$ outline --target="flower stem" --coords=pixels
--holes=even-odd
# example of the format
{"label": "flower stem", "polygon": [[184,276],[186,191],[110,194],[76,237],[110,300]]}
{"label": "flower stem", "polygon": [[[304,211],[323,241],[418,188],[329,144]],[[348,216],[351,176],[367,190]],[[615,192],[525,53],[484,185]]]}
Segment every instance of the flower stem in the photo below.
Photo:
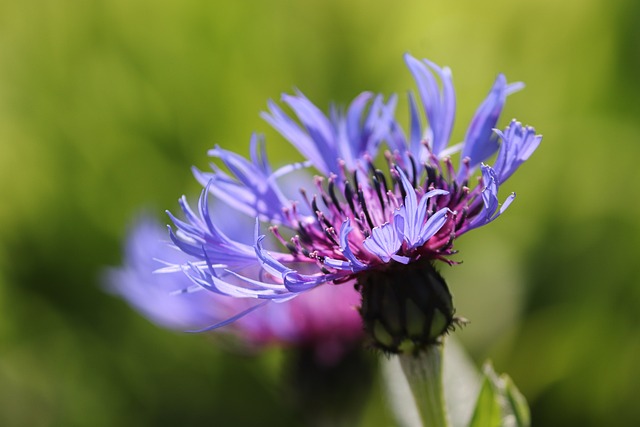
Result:
{"label": "flower stem", "polygon": [[423,423],[424,427],[450,427],[444,395],[442,371],[442,344],[436,344],[429,346],[417,354],[400,354],[399,360],[412,392]]}

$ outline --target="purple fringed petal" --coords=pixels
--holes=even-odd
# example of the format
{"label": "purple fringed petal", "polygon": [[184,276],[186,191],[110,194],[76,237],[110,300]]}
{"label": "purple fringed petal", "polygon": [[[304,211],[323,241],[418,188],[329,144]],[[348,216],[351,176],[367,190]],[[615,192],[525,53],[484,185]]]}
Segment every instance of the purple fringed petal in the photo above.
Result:
{"label": "purple fringed petal", "polygon": [[[362,124],[350,132],[353,141],[360,141],[353,146],[355,149],[353,153],[355,158],[360,159],[366,154],[374,158],[377,154],[378,147],[388,133],[389,126],[393,119],[398,98],[394,95],[390,96],[388,101],[385,105],[382,94],[375,97],[367,116],[362,119]],[[355,126],[357,122],[353,121],[351,127]],[[346,165],[353,168],[357,165]]]}
{"label": "purple fringed petal", "polygon": [[340,236],[340,247],[343,255],[349,262],[353,271],[355,272],[360,271],[367,268],[367,266],[355,257],[349,245],[348,236],[353,231],[353,227],[351,227],[349,218],[341,225]]}
{"label": "purple fringed petal", "polygon": [[529,158],[537,148],[542,140],[542,136],[536,135],[534,127],[524,126],[519,122],[513,120],[505,130],[504,133],[498,130],[494,130],[502,141],[496,161],[493,167],[496,172],[497,178],[499,183],[506,181],[517,169],[521,164]]}
{"label": "purple fringed petal", "polygon": [[335,279],[341,275],[337,274],[304,275],[286,266],[277,260],[268,252],[262,246],[262,242],[265,237],[264,235],[259,235],[259,224],[256,220],[256,225],[255,229],[256,239],[255,249],[261,266],[266,272],[277,278],[281,279],[286,292],[283,291],[279,298],[289,298],[293,297],[298,293],[307,291],[319,285]]}
{"label": "purple fringed petal", "polygon": [[287,267],[273,257],[263,248],[262,243],[266,236],[259,234],[259,222],[256,218],[255,229],[255,243],[254,247],[256,256],[259,261],[262,268],[268,273],[275,277],[281,277],[292,270],[291,268]]}
{"label": "purple fringed petal", "polygon": [[[167,242],[161,226],[151,219],[144,218],[132,229],[127,242],[125,266],[109,269],[104,276],[108,289],[122,297],[145,316],[160,326],[187,332],[204,332],[224,327],[224,331],[236,335],[239,343],[251,347],[272,344],[291,344],[314,348],[318,356],[331,362],[344,351],[359,340],[362,334],[362,327],[358,312],[353,308],[359,304],[360,296],[353,286],[327,287],[320,290],[304,293],[290,302],[291,296],[274,299],[264,299],[224,296],[217,292],[208,292],[199,284],[191,285],[195,280],[179,271],[168,274],[153,274],[160,263],[153,258],[162,258],[171,263],[184,263],[188,267],[192,258],[177,250]],[[235,237],[235,229],[229,229]],[[205,280],[208,287],[211,278]]]}
{"label": "purple fringed petal", "polygon": [[505,212],[510,205],[514,200],[516,196],[516,192],[512,192],[503,203],[499,210],[498,214],[496,214],[494,219],[496,218],[504,212]]}
{"label": "purple fringed petal", "polygon": [[330,164],[332,160],[330,156],[335,152],[335,136],[333,127],[330,121],[321,110],[314,105],[311,101],[298,91],[295,96],[284,94],[281,100],[288,105],[296,114],[298,118],[314,142],[327,164]]}
{"label": "purple fringed petal", "polygon": [[301,274],[294,271],[291,271],[284,275],[284,283],[287,289],[294,294],[310,290],[320,285],[334,280],[344,276],[344,274],[323,274],[314,276]]}
{"label": "purple fringed petal", "polygon": [[[428,162],[429,154],[427,147],[423,144],[422,131],[422,127],[414,95],[410,92],[408,93],[410,110],[410,129],[409,140],[408,142],[401,126],[395,120],[391,121],[387,143],[391,151],[398,154],[401,160],[403,165],[408,166],[411,164],[411,157],[420,164]],[[410,179],[415,180],[416,178],[412,173]]]}
{"label": "purple fringed petal", "polygon": [[271,301],[265,300],[267,301],[262,301],[222,321],[213,324],[203,328],[192,330],[188,330],[184,332],[198,333],[210,331],[230,324],[260,308]]}
{"label": "purple fringed petal", "polygon": [[422,126],[418,111],[418,108],[413,93],[409,92],[410,120],[410,151],[415,158],[421,162],[425,162],[427,157],[426,148],[422,143]]}
{"label": "purple fringed petal", "polygon": [[[211,292],[222,295],[237,298],[268,299],[276,299],[288,296],[282,293],[287,294],[287,290],[284,286],[280,285],[281,290],[274,290],[271,284],[259,282],[254,280],[245,280],[256,287],[251,288],[240,286],[237,284],[233,284],[219,278],[215,275],[205,271],[195,268],[184,267],[184,272],[194,283]],[[245,278],[238,275],[239,279],[244,280]]]}
{"label": "purple fringed petal", "polygon": [[208,186],[202,191],[199,201],[199,215],[192,211],[184,196],[179,201],[182,209],[188,222],[181,221],[171,214],[167,212],[177,229],[176,234],[169,226],[170,237],[174,244],[183,251],[202,260],[208,256],[213,259],[215,263],[225,264],[233,268],[253,263],[257,260],[252,247],[235,241],[226,236],[212,221],[208,209]]}
{"label": "purple fringed petal", "polygon": [[220,159],[233,175],[233,178],[216,167],[212,165],[213,172],[203,172],[194,167],[193,173],[197,180],[204,186],[208,185],[211,192],[233,208],[252,217],[259,216],[262,220],[285,224],[286,220],[282,215],[282,208],[289,204],[272,175],[266,157],[258,154],[259,146],[256,134],[252,138],[252,149],[251,154],[252,162],[232,152],[217,147],[209,151],[209,155]]}
{"label": "purple fringed petal", "polygon": [[402,245],[402,241],[399,237],[394,224],[390,223],[386,223],[381,226],[373,228],[371,234],[363,243],[364,248],[381,259],[384,263],[388,263],[392,257],[396,254]]}
{"label": "purple fringed petal", "polygon": [[515,193],[513,193],[508,197],[500,210],[498,211],[499,202],[498,199],[498,180],[495,170],[489,166],[483,164],[481,167],[484,186],[482,193],[483,207],[480,213],[473,218],[468,224],[464,231],[465,232],[487,224],[499,217],[507,208],[515,198]]}
{"label": "purple fringed petal", "polygon": [[499,74],[494,83],[487,97],[477,109],[468,129],[464,140],[465,144],[461,154],[461,159],[469,158],[469,167],[473,167],[493,155],[498,148],[498,143],[492,131],[496,124],[501,112],[506,99],[506,91],[507,83],[506,78],[503,74]]}
{"label": "purple fringed petal", "polygon": [[402,217],[401,228],[397,230],[404,238],[408,245],[409,250],[422,245],[440,229],[445,222],[448,209],[444,207],[444,212],[439,211],[437,217],[431,216],[427,222],[428,204],[431,197],[450,194],[447,190],[435,189],[430,191],[422,196],[418,205],[415,191],[402,170],[398,168],[397,170],[401,178],[402,184],[406,193],[404,204],[395,214],[396,217]]}
{"label": "purple fringed petal", "polygon": [[328,164],[325,157],[321,151],[323,147],[318,145],[312,138],[273,101],[269,101],[268,105],[269,109],[269,113],[262,113],[261,117],[266,121],[286,139],[306,158],[321,172],[325,174],[329,173],[331,169],[331,163]]}
{"label": "purple fringed petal", "polygon": [[353,271],[351,264],[349,261],[331,258],[327,256],[322,261],[325,266],[331,268],[339,270],[348,271]]}
{"label": "purple fringed petal", "polygon": [[[179,330],[204,330],[212,327],[202,328],[208,325],[221,326],[246,314],[263,303],[253,299],[224,296],[222,292],[207,292],[196,279],[204,277],[204,273],[198,273],[194,270],[185,275],[183,270],[189,270],[195,258],[187,256],[165,241],[166,235],[159,224],[148,218],[144,218],[134,226],[127,243],[125,265],[118,269],[110,269],[106,277],[109,288],[121,296],[148,318],[158,325]],[[164,259],[166,264],[182,265],[182,269],[160,274],[155,273],[162,264],[158,259]]]}
{"label": "purple fringed petal", "polygon": [[429,217],[427,221],[422,227],[419,240],[416,246],[421,246],[437,233],[444,225],[448,217],[448,214],[452,212],[447,208],[442,208]]}
{"label": "purple fringed petal", "polygon": [[365,155],[375,156],[379,145],[388,133],[389,124],[393,118],[396,98],[392,97],[385,105],[382,96],[373,97],[371,93],[365,92],[356,97],[349,107],[345,116],[340,110],[333,108],[330,120],[299,91],[296,96],[284,95],[283,100],[293,111],[302,125],[302,127],[285,113],[273,102],[269,103],[269,113],[263,113],[262,117],[288,140],[321,172],[327,176],[332,173],[340,176],[341,168],[338,158],[344,161],[347,168],[351,170],[356,168]]}
{"label": "purple fringed petal", "polygon": [[[415,80],[425,113],[427,115],[429,128],[427,132],[427,138],[432,152],[436,157],[440,156],[441,151],[445,149],[449,141],[455,117],[455,92],[453,86],[451,71],[448,67],[442,68],[427,60],[419,61],[410,55],[405,53],[405,61]],[[437,74],[443,87],[439,87],[433,73]]]}
{"label": "purple fringed petal", "polygon": [[349,245],[348,236],[353,231],[353,227],[351,227],[349,218],[342,223],[340,231],[340,249],[346,260],[340,260],[329,257],[328,256],[324,257],[323,263],[325,266],[339,270],[353,272],[357,272],[367,268],[367,266],[361,261],[356,258]]}
{"label": "purple fringed petal", "polygon": [[[348,108],[345,120],[346,136],[345,140],[341,141],[339,148],[350,148],[352,143],[354,150],[348,150],[357,153],[365,152],[368,148],[367,143],[368,138],[362,138],[362,126],[363,114],[369,102],[373,98],[373,94],[369,92],[363,92],[354,99]],[[375,121],[372,116],[380,109],[379,101],[381,97],[376,97],[376,101],[371,108],[370,117]],[[336,115],[334,122],[341,121],[339,115]]]}
{"label": "purple fringed petal", "polygon": [[[477,110],[469,126],[464,141],[464,146],[461,155],[460,172],[457,179],[459,183],[468,178],[468,173],[474,170],[476,166],[494,154],[498,148],[498,142],[496,137],[493,132],[505,104],[507,95],[520,89],[522,85],[517,83],[508,85],[506,78],[503,74],[499,74],[494,83],[488,95]],[[469,172],[463,164],[468,159]]]}

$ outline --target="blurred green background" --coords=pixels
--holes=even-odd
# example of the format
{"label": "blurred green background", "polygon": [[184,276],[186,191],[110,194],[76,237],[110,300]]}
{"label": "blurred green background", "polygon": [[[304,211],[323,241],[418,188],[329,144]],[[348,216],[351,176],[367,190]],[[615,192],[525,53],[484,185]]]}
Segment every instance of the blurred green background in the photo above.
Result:
{"label": "blurred green background", "polygon": [[[112,0],[4,0],[0,2],[0,408],[0,426],[22,426],[299,425],[300,420],[284,406],[278,386],[280,353],[273,351],[260,358],[235,356],[213,344],[208,336],[176,333],[158,329],[100,287],[101,268],[120,263],[122,242],[131,219],[143,207],[158,213],[176,207],[180,194],[196,195],[198,188],[188,166],[207,166],[206,150],[216,144],[245,153],[251,131],[265,132],[276,164],[292,157],[290,148],[257,116],[269,99],[297,87],[324,109],[332,99],[345,104],[362,90],[401,94],[400,110],[406,115],[406,90],[414,86],[401,58],[405,51],[452,67],[459,105],[454,141],[462,139],[469,119],[499,72],[527,84],[526,90],[509,98],[502,125],[514,116],[545,134],[541,148],[504,187],[502,195],[516,190],[519,198],[503,218],[459,240],[463,265],[445,271],[461,314],[473,323],[457,334],[477,362],[492,357],[498,371],[509,372],[530,402],[536,426],[640,426],[640,323],[639,242],[640,238],[637,158],[640,154],[640,5],[635,1],[414,1],[273,0],[269,2]],[[362,421],[363,426],[391,426],[376,383]]]}

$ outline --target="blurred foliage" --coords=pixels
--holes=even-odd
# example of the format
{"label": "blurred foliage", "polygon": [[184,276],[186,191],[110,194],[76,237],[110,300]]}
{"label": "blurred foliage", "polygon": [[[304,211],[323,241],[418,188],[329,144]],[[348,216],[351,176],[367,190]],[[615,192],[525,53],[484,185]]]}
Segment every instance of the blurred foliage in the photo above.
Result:
{"label": "blurred foliage", "polygon": [[[120,263],[121,243],[131,216],[142,208],[175,210],[178,195],[195,195],[198,188],[189,171],[189,165],[206,166],[206,150],[216,143],[245,153],[251,131],[265,132],[275,163],[291,158],[290,148],[258,118],[268,99],[298,87],[322,107],[334,100],[344,103],[364,89],[401,94],[401,112],[412,81],[401,60],[404,51],[452,66],[460,107],[454,139],[462,138],[468,121],[498,72],[527,83],[527,90],[510,97],[503,123],[514,115],[546,135],[541,148],[505,186],[504,193],[517,189],[518,198],[505,217],[459,241],[463,265],[445,270],[460,312],[473,323],[458,334],[477,360],[492,356],[499,371],[508,372],[531,404],[533,426],[640,426],[638,355],[640,351],[640,271],[634,259],[640,239],[639,202],[633,186],[639,180],[640,124],[640,6],[632,0],[609,2],[603,0],[458,2],[385,1],[292,0],[248,1],[1,0],[0,7],[0,311],[0,426],[300,425],[300,419],[282,399],[278,351],[258,357],[232,355],[205,335],[176,334],[154,327],[101,289],[101,268]],[[361,425],[390,425],[376,384]]]}
{"label": "blurred foliage", "polygon": [[491,363],[486,363],[483,367],[483,377],[482,384],[477,401],[469,427],[504,427],[508,426],[513,427],[528,427],[531,425],[530,416],[530,412],[526,400],[521,394],[508,375],[504,374],[498,375],[493,369]]}

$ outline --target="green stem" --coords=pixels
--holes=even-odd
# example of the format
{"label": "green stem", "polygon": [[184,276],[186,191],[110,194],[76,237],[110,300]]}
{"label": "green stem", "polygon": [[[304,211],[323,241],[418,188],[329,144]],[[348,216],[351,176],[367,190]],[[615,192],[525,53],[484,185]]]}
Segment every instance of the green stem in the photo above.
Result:
{"label": "green stem", "polygon": [[445,401],[443,388],[442,365],[442,345],[436,345],[429,346],[418,354],[403,354],[399,356],[400,363],[408,382],[412,392],[423,423],[424,427],[450,427]]}

